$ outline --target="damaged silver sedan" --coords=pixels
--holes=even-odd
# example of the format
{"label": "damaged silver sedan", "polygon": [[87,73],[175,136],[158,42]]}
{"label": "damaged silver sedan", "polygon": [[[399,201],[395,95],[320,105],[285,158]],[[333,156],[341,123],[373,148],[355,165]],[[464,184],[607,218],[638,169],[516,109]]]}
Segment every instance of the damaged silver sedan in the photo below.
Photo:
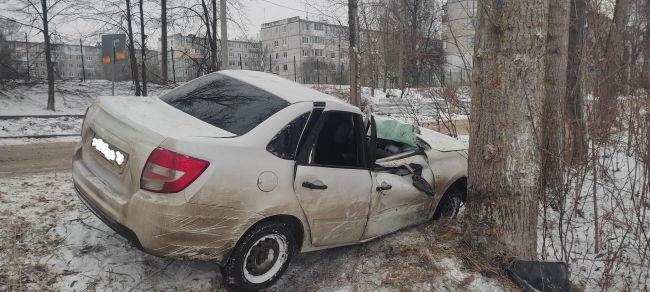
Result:
{"label": "damaged silver sedan", "polygon": [[188,260],[206,260],[218,263],[227,284],[237,291],[254,291],[270,286],[283,274],[295,253],[361,243],[440,216],[454,217],[466,194],[467,148],[452,138],[426,129],[363,115],[358,109],[330,96],[270,74],[246,71],[220,71],[191,81],[160,97],[101,97],[88,109],[82,128],[82,140],[75,149],[73,167],[74,185],[81,200],[105,223],[140,249],[153,255]]}

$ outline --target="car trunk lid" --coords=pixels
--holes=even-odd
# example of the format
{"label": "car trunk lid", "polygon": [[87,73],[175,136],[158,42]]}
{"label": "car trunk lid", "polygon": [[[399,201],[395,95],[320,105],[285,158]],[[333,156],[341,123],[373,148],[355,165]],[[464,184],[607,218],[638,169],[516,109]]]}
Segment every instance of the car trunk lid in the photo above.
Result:
{"label": "car trunk lid", "polygon": [[111,194],[116,202],[123,204],[136,192],[140,189],[140,175],[150,153],[166,139],[171,138],[180,140],[191,137],[204,137],[221,138],[234,137],[235,135],[222,129],[215,127],[178,110],[161,101],[156,97],[123,97],[100,97],[93,105],[85,117],[83,133],[83,159],[89,169],[94,173],[96,177],[113,190]]}

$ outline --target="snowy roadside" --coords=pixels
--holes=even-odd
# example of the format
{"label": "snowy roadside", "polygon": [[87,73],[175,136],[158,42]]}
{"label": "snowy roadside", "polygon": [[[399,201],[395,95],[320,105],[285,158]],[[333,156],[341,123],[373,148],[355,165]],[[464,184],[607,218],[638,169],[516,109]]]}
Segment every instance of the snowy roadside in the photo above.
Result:
{"label": "snowy roadside", "polygon": [[55,135],[79,135],[83,118],[63,117],[58,118],[30,118],[8,119],[0,120],[0,145],[14,145],[36,143],[65,142],[75,142],[80,140],[80,137],[76,136],[50,137],[46,138],[10,138],[13,137],[32,136]]}
{"label": "snowy roadside", "polygon": [[[50,111],[46,110],[47,102],[47,83],[14,83],[4,86],[0,93],[0,116],[45,115],[60,115],[64,114],[83,115],[87,107],[99,96],[111,96],[111,82],[106,80],[87,80],[85,83],[77,81],[55,82],[55,107],[56,111]],[[134,95],[134,89],[131,82],[122,81],[115,83],[115,95],[125,95],[129,96]],[[161,95],[174,87],[171,86],[165,86],[154,84],[148,84],[148,89],[149,95]]]}
{"label": "snowy roadside", "polygon": [[[217,265],[207,262],[176,261],[151,256],[140,251],[101,222],[79,201],[72,186],[71,174],[50,174],[0,180],[0,244],[0,262],[8,264],[0,265],[0,291],[13,291],[19,286],[28,291],[58,290],[75,291],[127,291],[135,287],[134,291],[225,291]],[[510,291],[512,286],[467,270],[464,265],[450,250],[450,236],[440,232],[445,222],[436,221],[402,231],[365,244],[307,253],[296,256],[285,274],[269,291],[377,291],[421,291],[446,290],[453,291]]]}

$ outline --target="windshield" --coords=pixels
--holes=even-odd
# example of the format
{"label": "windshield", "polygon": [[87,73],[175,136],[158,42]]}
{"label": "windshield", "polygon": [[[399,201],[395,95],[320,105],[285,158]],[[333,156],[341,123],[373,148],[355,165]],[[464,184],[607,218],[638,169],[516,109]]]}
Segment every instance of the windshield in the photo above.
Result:
{"label": "windshield", "polygon": [[160,98],[164,102],[194,117],[239,136],[247,133],[271,116],[289,105],[287,101],[277,96],[249,84],[221,74],[211,74],[191,81],[171,91]]}

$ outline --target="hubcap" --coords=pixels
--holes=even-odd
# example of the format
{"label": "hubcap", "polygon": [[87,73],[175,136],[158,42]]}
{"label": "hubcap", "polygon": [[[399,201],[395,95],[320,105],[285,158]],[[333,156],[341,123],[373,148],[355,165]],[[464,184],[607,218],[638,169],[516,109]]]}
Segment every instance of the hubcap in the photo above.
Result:
{"label": "hubcap", "polygon": [[276,239],[272,238],[264,238],[259,241],[250,249],[248,257],[246,259],[245,267],[250,275],[255,276],[264,275],[274,266],[278,259],[279,251],[279,245]]}

